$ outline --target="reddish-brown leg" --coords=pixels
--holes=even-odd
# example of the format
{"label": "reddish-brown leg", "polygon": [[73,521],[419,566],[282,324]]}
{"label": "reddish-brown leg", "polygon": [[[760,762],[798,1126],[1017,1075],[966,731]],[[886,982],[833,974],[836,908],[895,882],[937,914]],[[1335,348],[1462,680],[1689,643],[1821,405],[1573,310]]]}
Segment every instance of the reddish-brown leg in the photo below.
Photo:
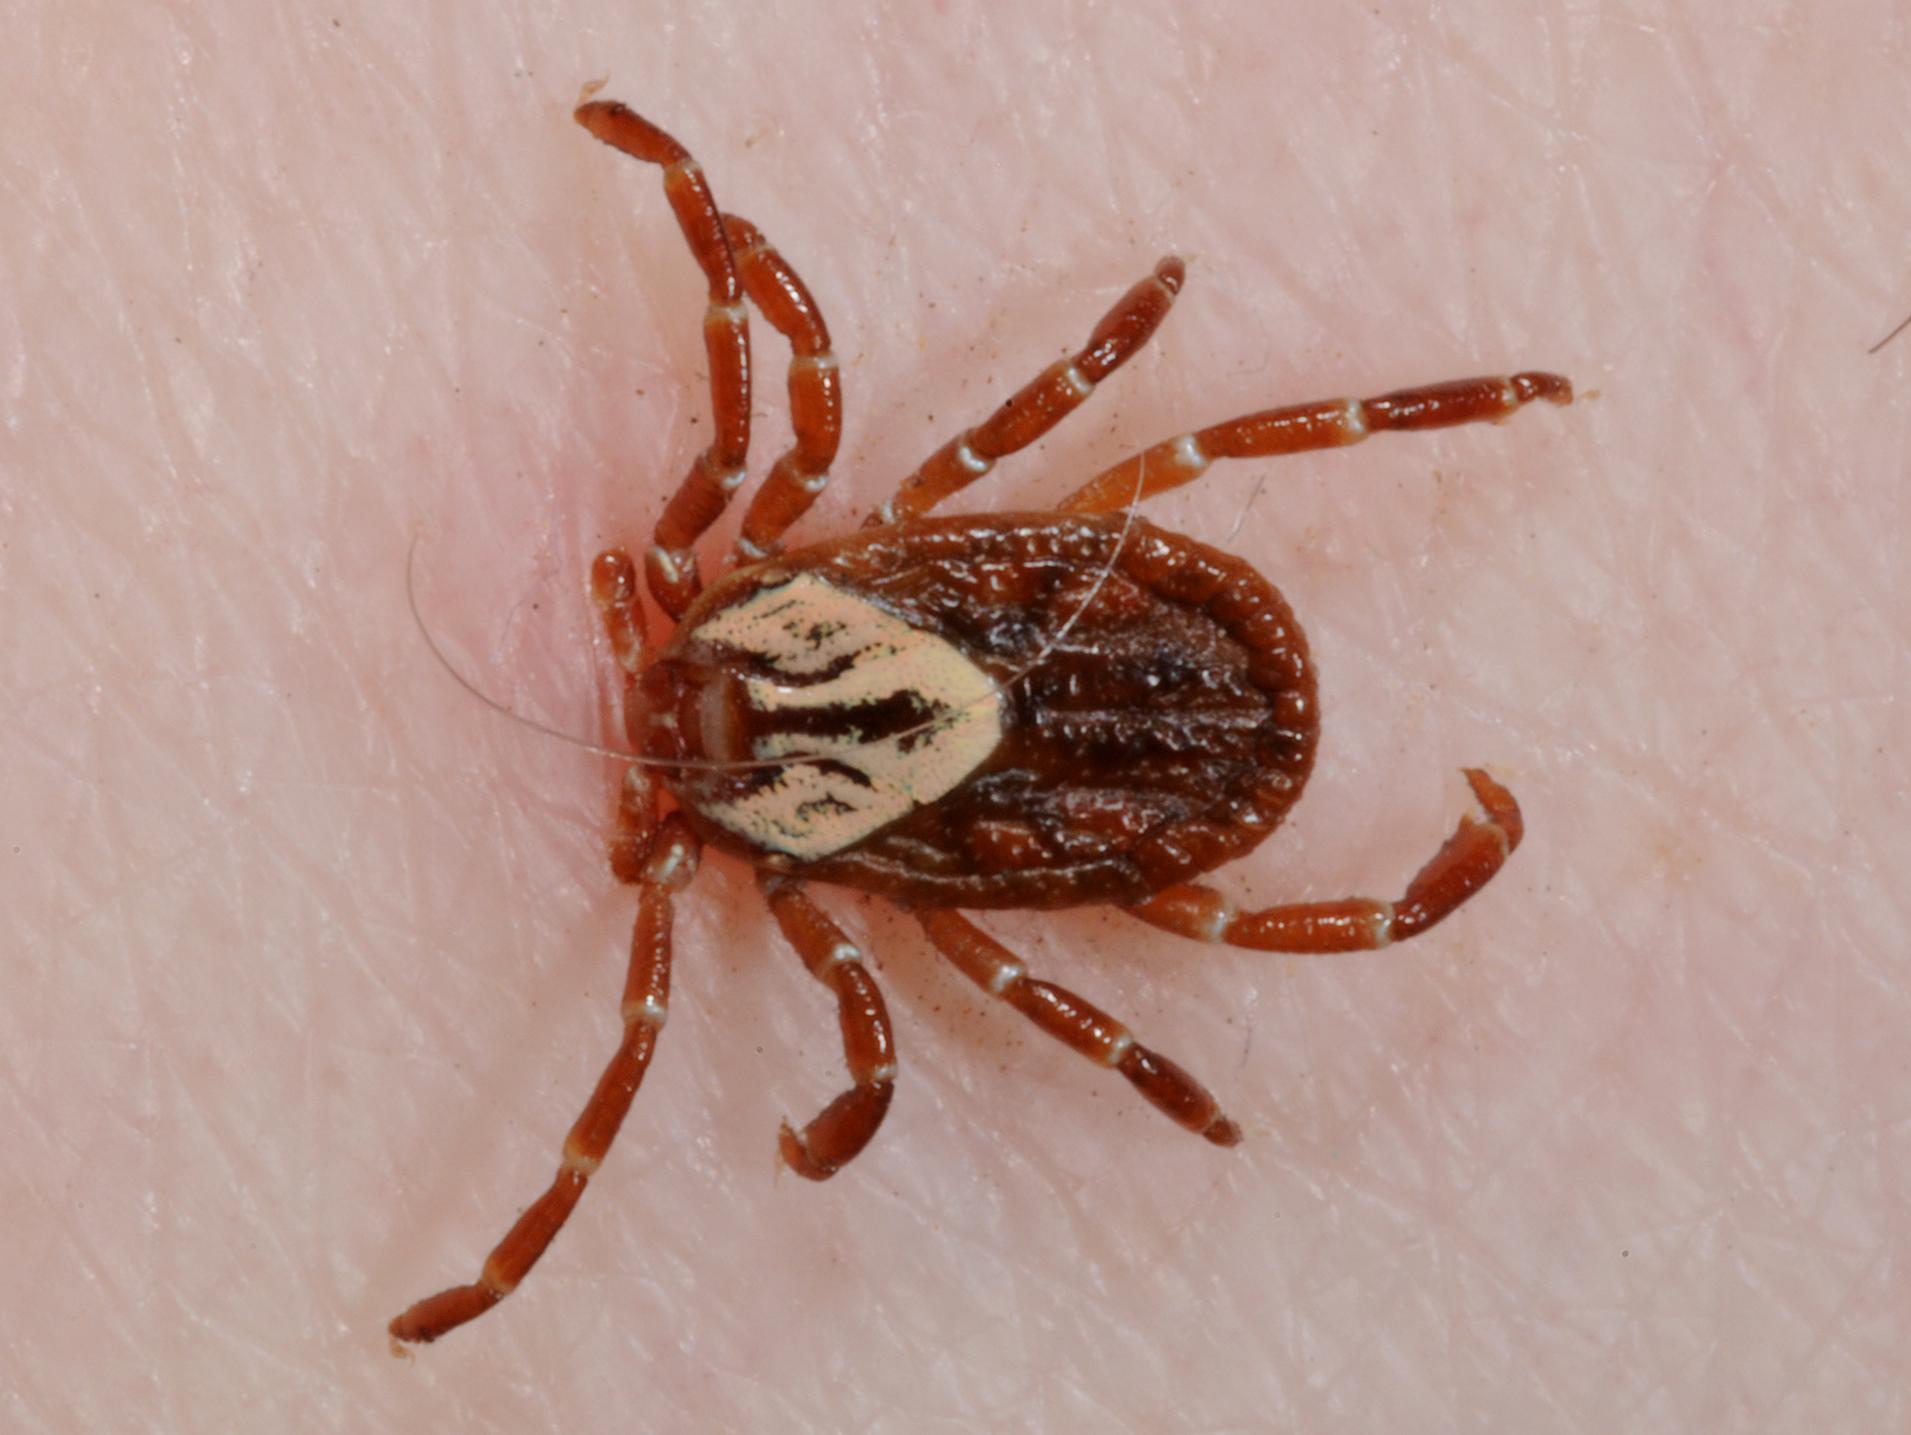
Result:
{"label": "reddish-brown leg", "polygon": [[788,387],[794,443],[778,460],[746,511],[736,549],[738,560],[752,563],[775,551],[783,534],[799,519],[825,487],[839,446],[842,423],[842,398],[839,368],[820,309],[798,275],[752,224],[738,216],[726,215],[723,220],[746,295],[792,347]]}
{"label": "reddish-brown leg", "polygon": [[745,476],[750,420],[750,357],[747,315],[740,281],[721,217],[698,164],[677,140],[617,102],[595,101],[578,106],[574,118],[598,139],[634,157],[663,167],[665,193],[689,248],[705,276],[709,292],[704,326],[714,429],[710,444],[695,460],[660,519],[645,563],[652,594],[671,617],[680,617],[701,588],[691,544],[714,523]]}
{"label": "reddish-brown leg", "polygon": [[785,1122],[778,1137],[782,1158],[794,1172],[811,1180],[825,1180],[862,1151],[879,1127],[890,1104],[897,1070],[895,1048],[885,1004],[856,947],[827,915],[809,900],[798,885],[781,878],[764,877],[763,889],[779,926],[817,980],[836,995],[845,1056],[853,1084],[799,1131]]}
{"label": "reddish-brown leg", "polygon": [[638,878],[639,896],[627,978],[621,1005],[623,1036],[564,1144],[558,1171],[549,1188],[528,1207],[485,1260],[477,1280],[418,1301],[390,1323],[390,1335],[403,1342],[430,1342],[484,1313],[513,1291],[547,1249],[576,1206],[589,1181],[609,1151],[647,1069],[666,1016],[671,958],[671,910],[673,894],[689,881],[697,865],[698,843],[681,818],[673,814],[660,825]]}
{"label": "reddish-brown leg", "polygon": [[1046,1033],[1096,1063],[1120,1071],[1146,1099],[1180,1125],[1221,1146],[1234,1146],[1242,1139],[1240,1129],[1221,1112],[1213,1096],[1183,1068],[1136,1042],[1123,1024],[1070,991],[1027,976],[1025,967],[1013,954],[956,911],[934,910],[917,914],[918,921],[938,951],[981,988],[1015,1008]]}
{"label": "reddish-brown leg", "polygon": [[1526,372],[1507,377],[1474,378],[1413,388],[1370,399],[1335,399],[1268,410],[1238,418],[1157,444],[1104,471],[1058,505],[1058,513],[1115,512],[1138,500],[1193,482],[1217,459],[1273,456],[1350,445],[1378,431],[1431,429],[1504,418],[1537,398],[1564,405],[1573,399],[1570,381],[1550,373]]}
{"label": "reddish-brown leg", "polygon": [[590,575],[591,592],[621,677],[620,705],[627,738],[635,748],[642,746],[639,722],[642,715],[634,694],[645,660],[645,630],[637,592],[635,568],[627,553],[617,548],[600,553],[593,563]]}
{"label": "reddish-brown leg", "polygon": [[1033,444],[1088,398],[1095,386],[1140,350],[1165,318],[1185,278],[1185,266],[1178,257],[1162,258],[1149,276],[1132,287],[1105,315],[1079,353],[1055,363],[1013,395],[985,423],[960,433],[904,480],[896,493],[867,521],[872,524],[893,522],[923,514],[989,472],[997,460]]}
{"label": "reddish-brown leg", "polygon": [[1464,773],[1484,812],[1483,822],[1467,815],[1433,858],[1417,873],[1399,902],[1357,898],[1285,905],[1244,912],[1210,888],[1196,885],[1173,886],[1129,910],[1146,922],[1181,936],[1250,949],[1297,953],[1327,953],[1376,949],[1427,931],[1480,890],[1496,873],[1523,837],[1523,818],[1511,793],[1481,770],[1469,769]]}
{"label": "reddish-brown leg", "polygon": [[[622,678],[620,703],[627,739],[634,749],[643,749],[643,710],[636,696],[637,680],[644,666],[645,644],[634,566],[622,549],[600,553],[591,570],[591,589]],[[657,824],[656,777],[653,769],[634,762],[625,768],[616,825],[610,851],[610,866],[620,882],[641,882]]]}
{"label": "reddish-brown leg", "polygon": [[[655,783],[649,770],[635,764],[627,770],[610,851],[612,870],[622,880],[641,887],[622,1007],[624,1036],[567,1140],[557,1176],[545,1193],[526,1211],[488,1257],[476,1282],[452,1288],[415,1304],[391,1323],[390,1333],[400,1340],[428,1342],[483,1313],[512,1290],[546,1249],[579,1200],[591,1174],[608,1151],[645,1072],[666,1013],[671,952],[671,899],[693,876],[698,854],[697,843],[679,818],[660,827]],[[592,593],[624,680],[622,696],[627,727],[633,726],[635,678],[643,664],[644,638],[633,565],[626,554],[614,550],[599,556],[591,572]]]}

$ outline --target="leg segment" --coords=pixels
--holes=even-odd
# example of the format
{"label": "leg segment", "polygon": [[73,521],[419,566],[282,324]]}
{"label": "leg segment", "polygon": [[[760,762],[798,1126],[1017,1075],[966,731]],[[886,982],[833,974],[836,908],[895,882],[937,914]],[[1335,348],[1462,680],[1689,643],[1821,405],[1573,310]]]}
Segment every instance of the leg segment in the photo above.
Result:
{"label": "leg segment", "polygon": [[1210,888],[1194,885],[1173,886],[1129,910],[1144,921],[1181,936],[1256,950],[1302,953],[1329,953],[1375,949],[1423,933],[1455,910],[1489,881],[1522,839],[1524,822],[1512,794],[1481,770],[1469,769],[1464,773],[1484,813],[1484,821],[1464,816],[1455,832],[1412,880],[1402,900],[1393,903],[1361,898],[1283,905],[1245,913]]}
{"label": "leg segment", "polygon": [[713,439],[697,458],[660,518],[645,565],[653,596],[673,618],[680,616],[701,588],[690,546],[720,515],[745,475],[750,419],[750,361],[747,316],[739,277],[722,221],[699,165],[674,138],[617,102],[595,101],[578,106],[574,118],[598,139],[638,159],[663,166],[665,192],[686,241],[708,284],[708,301],[704,329],[712,401]]}
{"label": "leg segment", "polygon": [[1160,260],[1151,275],[1136,284],[1111,308],[1092,333],[1086,346],[1071,358],[1058,361],[1008,399],[989,419],[945,444],[902,483],[897,493],[870,518],[869,524],[888,523],[921,515],[990,471],[996,461],[1035,442],[1087,399],[1096,385],[1140,350],[1165,318],[1186,276],[1183,261],[1171,256]]}
{"label": "leg segment", "polygon": [[[643,714],[636,696],[637,680],[644,666],[645,638],[633,563],[623,550],[608,550],[593,562],[590,586],[622,677],[620,703],[627,740],[633,748],[641,751],[644,739],[640,727]],[[634,762],[625,770],[610,858],[611,869],[620,881],[633,884],[642,881],[658,822],[657,785],[653,769]]]}
{"label": "leg segment", "polygon": [[946,909],[917,913],[918,921],[936,948],[979,987],[1014,1007],[1046,1033],[1091,1060],[1120,1071],[1146,1099],[1180,1125],[1219,1146],[1234,1146],[1241,1141],[1241,1130],[1221,1112],[1213,1096],[1184,1069],[1138,1043],[1121,1023],[1068,990],[1028,977],[1021,961],[960,914]]}
{"label": "leg segment", "polygon": [[635,694],[645,657],[645,630],[637,594],[634,564],[622,549],[604,551],[593,561],[589,586],[621,675],[620,706],[628,742],[640,750],[643,743],[637,724],[641,715]]}
{"label": "leg segment", "polygon": [[675,815],[662,823],[643,869],[627,979],[622,1002],[623,1034],[596,1087],[566,1139],[557,1174],[546,1192],[529,1206],[485,1260],[478,1279],[419,1301],[390,1322],[390,1335],[404,1342],[430,1342],[484,1313],[511,1292],[537,1262],[570,1215],[611,1146],[645,1074],[666,1016],[671,956],[671,898],[694,874],[698,852],[697,840]]}
{"label": "leg segment", "polygon": [[1268,410],[1235,419],[1160,443],[1104,471],[1058,505],[1058,513],[1116,512],[1134,502],[1198,479],[1214,459],[1275,456],[1354,444],[1376,431],[1430,429],[1504,418],[1538,398],[1564,405],[1573,399],[1570,381],[1550,373],[1526,372],[1507,377],[1468,379],[1402,390],[1370,400],[1337,399]]}
{"label": "leg segment", "polygon": [[782,1159],[797,1174],[812,1180],[826,1180],[863,1150],[883,1120],[892,1096],[897,1067],[893,1037],[882,995],[862,962],[860,951],[828,916],[806,897],[799,886],[778,878],[767,878],[763,885],[775,920],[814,976],[837,997],[845,1056],[854,1084],[798,1132],[785,1121],[778,1136]]}
{"label": "leg segment", "polygon": [[746,294],[762,314],[790,343],[793,353],[787,376],[794,444],[778,460],[746,511],[736,549],[739,561],[755,562],[775,550],[782,536],[813,503],[826,484],[839,446],[842,424],[842,401],[839,368],[821,312],[802,280],[753,225],[738,216],[726,215],[723,220]]}

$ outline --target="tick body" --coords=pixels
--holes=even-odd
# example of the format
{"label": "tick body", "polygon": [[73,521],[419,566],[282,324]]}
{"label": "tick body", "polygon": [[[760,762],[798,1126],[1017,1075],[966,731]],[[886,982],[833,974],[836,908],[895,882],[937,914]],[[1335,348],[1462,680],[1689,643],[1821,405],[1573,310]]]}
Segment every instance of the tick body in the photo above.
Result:
{"label": "tick body", "polygon": [[[617,103],[586,102],[575,116],[596,138],[662,169],[666,195],[704,278],[713,434],[665,508],[643,563],[648,589],[675,629],[654,652],[646,646],[637,564],[620,549],[598,556],[590,584],[622,675],[626,734],[636,754],[619,801],[610,867],[638,893],[621,1042],[566,1141],[556,1177],[487,1258],[477,1280],[420,1301],[391,1323],[395,1338],[427,1342],[484,1312],[516,1287],[569,1216],[627,1114],[668,1012],[672,909],[707,843],[751,863],[783,937],[837,1001],[850,1086],[810,1122],[780,1132],[782,1160],[812,1180],[830,1177],[870,1142],[888,1109],[898,1070],[891,1022],[861,953],[807,893],[813,882],[861,888],[911,910],[932,946],[975,983],[1090,1060],[1118,1072],[1174,1122],[1222,1147],[1241,1135],[1200,1082],[1080,996],[1037,978],[963,910],[1109,905],[1179,937],[1262,951],[1320,953],[1373,949],[1426,931],[1486,885],[1521,839],[1521,816],[1511,793],[1479,769],[1464,774],[1478,804],[1395,900],[1353,898],[1242,910],[1199,878],[1262,843],[1303,791],[1320,728],[1307,642],[1279,592],[1247,562],[1136,518],[1133,503],[1198,478],[1215,462],[1345,446],[1377,433],[1503,418],[1535,399],[1570,402],[1568,381],[1545,372],[1435,384],[1367,400],[1338,399],[1266,410],[1171,438],[1089,479],[1054,510],[951,518],[931,511],[1053,427],[1150,339],[1183,285],[1182,262],[1165,258],[1110,309],[1078,352],[1046,368],[988,419],[948,440],[855,533],[784,552],[781,540],[826,484],[840,436],[841,382],[824,320],[800,278],[747,220],[719,213],[700,169],[677,141]],[[752,371],[746,312],[752,305],[788,343],[793,442],[752,497],[729,569],[705,587],[694,549],[745,479]]]}
{"label": "tick body", "polygon": [[[1278,593],[1245,562],[1123,515],[1020,514],[907,520],[764,561],[726,576],[697,601],[644,677],[638,708],[649,716],[644,750],[669,759],[731,762],[735,767],[662,769],[698,836],[781,876],[861,887],[917,909],[1134,904],[1248,850],[1270,831],[1299,791],[1314,757],[1315,689],[1303,638]],[[789,754],[807,755],[772,768],[744,764]]]}

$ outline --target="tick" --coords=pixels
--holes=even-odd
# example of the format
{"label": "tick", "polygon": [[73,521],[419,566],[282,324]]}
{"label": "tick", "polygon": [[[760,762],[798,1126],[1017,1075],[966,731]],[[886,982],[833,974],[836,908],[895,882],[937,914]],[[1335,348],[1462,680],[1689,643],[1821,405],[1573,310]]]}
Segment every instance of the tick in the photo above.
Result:
{"label": "tick", "polygon": [[[1186,277],[1182,261],[1167,257],[1117,302],[1074,355],[1055,363],[913,471],[858,532],[784,552],[782,538],[824,488],[841,436],[841,375],[821,313],[799,276],[746,219],[720,213],[698,164],[675,139],[617,102],[585,102],[574,116],[598,140],[662,170],[665,195],[709,289],[704,322],[714,434],[666,505],[643,563],[648,590],[675,629],[654,651],[646,640],[636,565],[621,549],[597,557],[589,584],[620,670],[627,737],[636,754],[621,791],[610,855],[613,874],[638,890],[620,1044],[565,1142],[556,1177],[487,1257],[477,1280],[419,1301],[390,1324],[398,1340],[431,1341],[489,1309],[518,1285],[571,1214],[625,1117],[666,1021],[673,907],[707,843],[751,863],[778,927],[812,975],[836,997],[850,1086],[803,1127],[782,1126],[780,1156],[801,1177],[827,1179],[865,1148],[889,1109],[898,1069],[889,1015],[860,951],[809,894],[812,884],[841,884],[885,897],[914,914],[930,944],[970,980],[1094,1063],[1117,1071],[1171,1120],[1221,1147],[1242,1135],[1196,1079],[1080,995],[1036,977],[966,911],[1108,905],[1180,937],[1260,951],[1326,953],[1374,949],[1425,932],[1482,889],[1522,838],[1515,798],[1483,770],[1464,773],[1478,804],[1394,901],[1355,898],[1244,910],[1196,879],[1260,845],[1303,791],[1317,748],[1316,686],[1303,634],[1279,592],[1247,562],[1135,517],[1135,502],[1196,480],[1214,462],[1352,445],[1379,431],[1427,429],[1505,417],[1535,399],[1570,403],[1567,380],[1536,371],[1265,410],[1164,441],[1092,477],[1052,510],[937,518],[932,511],[1050,430],[1145,344],[1168,313]],[[727,571],[705,586],[694,548],[745,481],[751,407],[749,305],[790,344],[787,376],[794,440],[749,502]]]}

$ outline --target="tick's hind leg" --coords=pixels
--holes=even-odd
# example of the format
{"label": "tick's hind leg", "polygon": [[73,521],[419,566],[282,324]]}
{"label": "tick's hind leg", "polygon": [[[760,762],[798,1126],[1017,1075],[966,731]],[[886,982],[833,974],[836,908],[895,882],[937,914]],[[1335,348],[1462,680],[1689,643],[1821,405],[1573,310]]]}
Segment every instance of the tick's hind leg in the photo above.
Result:
{"label": "tick's hind leg", "polygon": [[1088,398],[1096,385],[1140,350],[1165,318],[1186,276],[1182,260],[1171,256],[1160,260],[1151,275],[1136,284],[1108,311],[1079,353],[1055,363],[1013,395],[985,423],[958,434],[904,480],[895,494],[868,522],[887,523],[921,515],[990,471],[997,460],[1033,444]]}
{"label": "tick's hind leg", "polygon": [[1118,511],[1137,500],[1177,488],[1201,476],[1215,459],[1275,456],[1350,445],[1378,431],[1431,429],[1504,418],[1538,398],[1562,405],[1572,401],[1571,382],[1550,373],[1527,372],[1505,377],[1467,379],[1407,389],[1371,399],[1336,399],[1272,409],[1237,418],[1157,444],[1102,472],[1057,506],[1062,513],[1097,513]]}
{"label": "tick's hind leg", "polygon": [[1484,821],[1468,816],[1411,882],[1397,903],[1361,898],[1284,905],[1243,912],[1213,889],[1193,884],[1173,887],[1130,909],[1139,918],[1176,935],[1250,949],[1297,953],[1328,953],[1376,949],[1424,932],[1458,908],[1492,878],[1524,835],[1521,813],[1511,794],[1481,770],[1471,769],[1464,773],[1484,812]]}
{"label": "tick's hind leg", "polygon": [[1220,1146],[1234,1146],[1242,1139],[1240,1129],[1221,1112],[1213,1096],[1188,1073],[1164,1057],[1137,1043],[1122,1023],[1066,989],[1028,977],[1021,961],[956,911],[934,910],[917,914],[920,925],[941,954],[982,989],[1017,1009],[1040,1029],[1096,1063],[1119,1071],[1144,1097],[1178,1124]]}
{"label": "tick's hind leg", "polygon": [[782,1158],[795,1173],[813,1180],[827,1179],[861,1152],[882,1122],[892,1097],[897,1065],[893,1038],[883,998],[861,959],[861,953],[828,915],[810,901],[798,885],[781,878],[766,877],[762,885],[778,925],[816,979],[836,995],[846,1061],[854,1084],[799,1131],[784,1122],[778,1139]]}
{"label": "tick's hind leg", "polygon": [[736,548],[739,560],[752,563],[774,551],[783,535],[814,502],[827,483],[841,438],[842,396],[839,368],[820,309],[800,277],[752,224],[738,216],[726,215],[723,220],[743,286],[751,302],[791,345],[792,356],[788,372],[788,390],[794,443],[778,460],[746,510]]}
{"label": "tick's hind leg", "polygon": [[[477,1280],[418,1301],[389,1324],[390,1335],[401,1341],[430,1342],[484,1313],[510,1293],[538,1261],[578,1203],[590,1179],[608,1153],[645,1074],[666,1016],[670,973],[672,896],[694,875],[698,851],[696,840],[680,817],[672,815],[657,829],[639,876],[638,907],[621,1010],[624,1034],[565,1142],[558,1171],[548,1189],[527,1208],[485,1260]],[[654,820],[654,797],[647,814]]]}
{"label": "tick's hind leg", "polygon": [[618,102],[594,101],[578,106],[574,118],[597,138],[635,158],[662,166],[665,192],[687,244],[705,276],[709,296],[703,325],[709,369],[713,432],[710,444],[695,460],[661,517],[645,563],[652,594],[670,616],[679,618],[700,589],[692,545],[717,519],[744,478],[750,427],[750,355],[747,316],[740,279],[721,218],[700,167],[685,148],[671,136]]}

